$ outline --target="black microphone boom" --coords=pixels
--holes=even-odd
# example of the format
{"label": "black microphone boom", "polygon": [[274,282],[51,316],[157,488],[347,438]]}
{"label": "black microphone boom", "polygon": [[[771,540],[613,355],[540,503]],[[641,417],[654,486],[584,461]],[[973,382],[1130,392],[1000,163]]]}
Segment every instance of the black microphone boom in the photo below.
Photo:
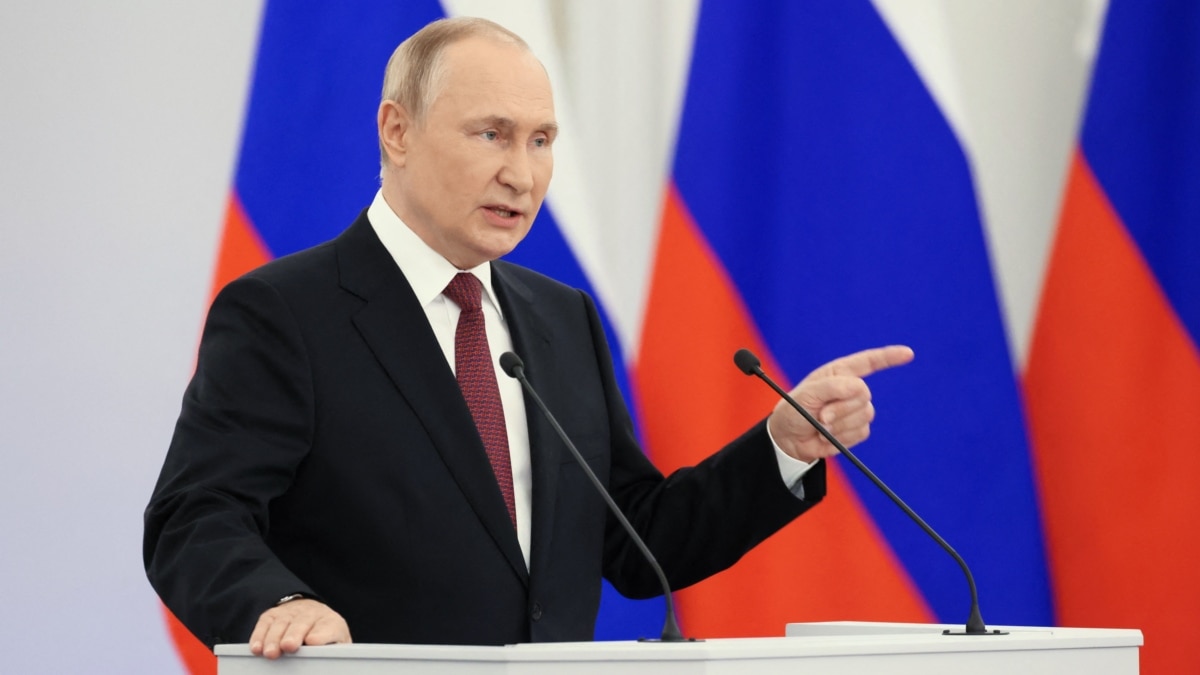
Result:
{"label": "black microphone boom", "polygon": [[661,638],[661,642],[692,642],[696,639],[683,637],[678,626],[669,584],[661,567],[652,553],[582,456],[525,376],[523,360],[512,351],[501,354],[499,361],[501,367],[508,376],[518,380],[569,450],[627,533],[647,560],[660,581],[666,602],[666,616]]}
{"label": "black microphone boom", "polygon": [[947,552],[951,555],[961,568],[968,582],[971,599],[970,613],[964,632],[946,630],[943,634],[954,635],[998,635],[1007,633],[998,630],[989,631],[983,621],[980,612],[976,585],[972,574],[963,558],[897,495],[806,410],[800,405],[762,370],[760,359],[747,349],[739,349],[734,356],[734,362],[743,373],[755,376],[764,381],[798,412],[827,440],[856,467],[863,473]]}

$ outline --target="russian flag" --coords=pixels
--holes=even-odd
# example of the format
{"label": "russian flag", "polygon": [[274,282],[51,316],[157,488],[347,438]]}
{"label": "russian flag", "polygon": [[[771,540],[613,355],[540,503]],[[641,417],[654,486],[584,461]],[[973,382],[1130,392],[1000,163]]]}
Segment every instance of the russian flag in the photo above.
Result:
{"label": "russian flag", "polygon": [[[647,319],[635,372],[648,451],[664,467],[689,464],[770,409],[774,398],[729,366],[730,354],[741,345],[769,355],[776,376],[794,382],[828,359],[859,349],[893,343],[909,344],[918,355],[914,364],[870,378],[880,416],[861,455],[969,560],[981,589],[985,619],[999,623],[1047,624],[1052,617],[1023,416],[966,158],[949,125],[877,11],[869,2],[777,3],[711,0],[702,2],[672,177],[667,196]],[[861,476],[834,460],[827,502],[753,552],[733,569],[679,594],[687,627],[701,635],[773,635],[788,621],[851,619],[965,623],[968,609],[966,582],[950,558]]]}
{"label": "russian flag", "polygon": [[[533,232],[509,258],[587,290],[600,302],[647,452],[664,471],[696,462],[770,412],[775,396],[737,371],[730,359],[738,347],[753,348],[774,378],[793,383],[827,360],[866,347],[903,342],[916,350],[914,364],[870,378],[879,417],[860,455],[962,553],[976,573],[985,620],[993,624],[1143,627],[1156,668],[1188,673],[1200,662],[1166,654],[1200,593],[1186,574],[1200,562],[1196,543],[1180,546],[1200,505],[1187,487],[1200,445],[1200,380],[1196,349],[1200,296],[1188,261],[1200,252],[1197,199],[1185,189],[1200,169],[1197,11],[1184,2],[1156,7],[1166,16],[1156,23],[1135,3],[1113,3],[1024,378],[1012,357],[968,155],[942,109],[875,5],[867,0],[795,3],[723,0],[670,3],[575,3],[553,17],[545,1],[268,2],[213,290],[257,264],[334,237],[369,202],[379,183],[374,121],[384,64],[400,39],[448,13],[489,16],[526,37],[552,76],[561,126],[554,183]],[[956,565],[863,478],[834,459],[827,501],[722,574],[678,593],[685,633],[701,637],[782,634],[786,622],[842,619],[964,623],[968,611],[966,583]],[[625,639],[659,632],[663,601],[629,602],[606,588],[596,638]],[[174,636],[192,673],[215,672],[212,656],[173,622]]]}
{"label": "russian flag", "polygon": [[1108,13],[1079,145],[1072,164],[1059,227],[1044,288],[1024,384],[1044,506],[1047,549],[1054,580],[1056,619],[1064,625],[1139,627],[1145,632],[1142,666],[1151,673],[1200,672],[1200,656],[1188,637],[1200,603],[1200,542],[1196,528],[1200,496],[1195,484],[1200,472],[1200,225],[1200,6],[1189,0],[1150,3],[1112,0]]}

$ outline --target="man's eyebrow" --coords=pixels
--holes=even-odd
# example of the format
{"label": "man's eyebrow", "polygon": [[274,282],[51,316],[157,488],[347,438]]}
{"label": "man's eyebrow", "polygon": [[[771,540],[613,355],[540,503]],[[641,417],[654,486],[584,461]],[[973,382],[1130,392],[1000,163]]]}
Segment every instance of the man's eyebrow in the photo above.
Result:
{"label": "man's eyebrow", "polygon": [[[512,129],[518,125],[512,118],[496,115],[482,117],[478,121],[479,124],[505,129]],[[538,126],[536,130],[544,132],[550,135],[556,135],[559,130],[559,125],[555,122],[547,122]]]}
{"label": "man's eyebrow", "polygon": [[506,117],[493,115],[482,117],[479,121],[480,124],[504,128],[511,128],[517,126],[513,119]]}

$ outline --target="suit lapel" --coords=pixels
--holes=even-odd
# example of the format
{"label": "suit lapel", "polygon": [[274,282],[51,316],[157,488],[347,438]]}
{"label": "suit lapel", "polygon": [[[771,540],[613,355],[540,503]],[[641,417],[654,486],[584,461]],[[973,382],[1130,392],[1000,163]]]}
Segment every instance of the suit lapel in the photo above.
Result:
{"label": "suit lapel", "polygon": [[418,417],[466,499],[523,582],[528,583],[528,574],[517,537],[482,443],[453,374],[411,287],[372,229],[364,213],[336,241],[340,280],[343,288],[363,300],[364,304],[353,320],[358,331],[405,400]]}
{"label": "suit lapel", "polygon": [[[553,363],[553,357],[548,318],[544,316],[536,304],[531,289],[513,276],[505,263],[497,261],[492,264],[492,280],[508,326],[515,351],[525,363],[525,373],[533,388],[540,392],[545,390],[544,381],[549,372],[546,364]],[[553,428],[528,394],[525,401],[533,476],[530,571],[540,569],[548,562],[545,558],[549,551],[553,529],[559,466],[566,451]]]}

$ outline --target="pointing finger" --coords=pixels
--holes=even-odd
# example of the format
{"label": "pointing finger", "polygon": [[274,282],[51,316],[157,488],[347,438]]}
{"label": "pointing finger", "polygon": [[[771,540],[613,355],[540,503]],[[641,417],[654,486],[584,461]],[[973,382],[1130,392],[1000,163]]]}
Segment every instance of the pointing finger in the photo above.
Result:
{"label": "pointing finger", "polygon": [[859,377],[864,377],[883,370],[911,362],[915,356],[913,350],[906,346],[894,345],[864,350],[836,359],[821,367],[815,372],[827,375],[847,375]]}

